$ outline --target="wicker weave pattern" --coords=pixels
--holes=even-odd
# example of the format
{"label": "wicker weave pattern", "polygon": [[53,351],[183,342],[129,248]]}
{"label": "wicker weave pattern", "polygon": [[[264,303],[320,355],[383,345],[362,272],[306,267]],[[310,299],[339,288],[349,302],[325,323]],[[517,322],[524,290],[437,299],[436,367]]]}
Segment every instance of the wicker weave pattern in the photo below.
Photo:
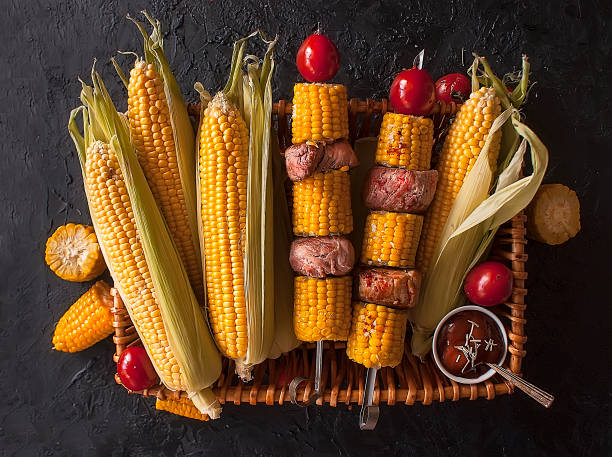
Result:
{"label": "wicker weave pattern", "polygon": [[[445,377],[436,367],[431,358],[422,363],[411,354],[407,337],[405,353],[401,364],[394,368],[382,368],[376,380],[375,403],[412,405],[418,402],[427,405],[437,402],[484,398],[489,399],[513,392],[513,386],[496,376],[478,385],[461,385]],[[234,373],[234,362],[224,357],[222,375],[213,387],[221,403],[248,404],[264,403],[268,405],[289,403],[288,384],[294,376],[314,377],[314,344],[306,343],[293,351],[275,360],[268,360],[254,368],[254,380],[248,384],[242,383]],[[514,276],[514,288],[510,301],[494,310],[506,325],[509,341],[509,354],[504,365],[521,376],[522,359],[527,355],[524,347],[527,340],[525,332],[526,260],[525,215],[520,213],[498,231],[490,258],[504,261],[510,266]],[[361,403],[364,395],[365,368],[349,360],[346,355],[344,342],[326,343],[322,379],[324,394],[316,403],[332,405]],[[349,127],[351,140],[378,133],[382,116],[391,108],[387,100],[380,101],[351,99],[349,103]],[[141,343],[119,296],[115,293],[113,306],[116,351],[115,362],[126,347]],[[288,115],[291,113],[291,105],[282,100],[274,104],[274,112],[281,151],[291,143]],[[451,115],[457,111],[457,105],[438,103],[432,113],[438,139]],[[135,393],[164,399],[186,396],[185,392],[173,392],[162,386]],[[298,399],[306,401],[313,390],[313,383],[305,383],[298,391]],[[198,107],[190,107],[190,113],[197,116]],[[120,384],[119,377],[115,375],[116,382]]]}

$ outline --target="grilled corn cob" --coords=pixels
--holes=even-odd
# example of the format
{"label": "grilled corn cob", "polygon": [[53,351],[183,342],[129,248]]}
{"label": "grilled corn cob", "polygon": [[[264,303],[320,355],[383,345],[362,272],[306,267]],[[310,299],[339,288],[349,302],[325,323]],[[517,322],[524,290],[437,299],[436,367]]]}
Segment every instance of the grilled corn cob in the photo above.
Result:
{"label": "grilled corn cob", "polygon": [[351,209],[350,179],[347,171],[334,170],[327,173],[317,173],[301,181],[293,183],[293,226],[294,234],[302,236],[324,236],[338,234],[350,234],[353,229],[353,221]]}
{"label": "grilled corn cob", "polygon": [[181,397],[178,399],[164,399],[164,400],[157,398],[156,403],[156,409],[159,410],[169,412],[173,414],[182,416],[198,420],[205,421],[209,421],[209,416],[200,412],[189,398]]}
{"label": "grilled corn cob", "polygon": [[350,326],[352,276],[332,277],[320,279],[303,276],[299,276],[295,278],[294,319],[294,328],[296,335],[299,340],[311,342],[325,340],[346,341]]}
{"label": "grilled corn cob", "polygon": [[399,167],[414,170],[426,170],[430,168],[431,154],[433,143],[433,121],[429,118],[392,113],[388,112],[384,115],[380,131],[375,159],[378,164],[394,167]]}
{"label": "grilled corn cob", "polygon": [[[437,168],[439,175],[437,190],[433,201],[426,214],[423,226],[423,235],[419,248],[417,262],[419,268],[426,272],[430,265],[445,224],[454,201],[461,187],[466,176],[472,168],[484,145],[493,122],[501,112],[500,101],[493,88],[483,87],[471,94],[469,99],[461,107],[451,127],[445,140]],[[501,131],[497,131],[492,141],[489,158],[490,166],[495,169],[500,146]]]}
{"label": "grilled corn cob", "polygon": [[48,240],[46,244],[45,260],[51,269],[61,278],[69,281],[82,282],[91,280],[102,274],[106,267],[93,227],[84,225],[70,223],[58,228]]}
{"label": "grilled corn cob", "polygon": [[343,138],[348,138],[348,110],[347,91],[345,86],[337,84],[305,83],[299,83],[294,86],[292,126],[292,142],[296,144],[308,141],[331,141]]}
{"label": "grilled corn cob", "polygon": [[[153,64],[138,60],[130,73],[128,89],[128,117],[130,124],[130,130],[139,161],[154,196],[163,214],[180,256],[185,266],[191,284],[198,298],[203,298],[202,270],[196,235],[191,228],[183,180],[191,180],[192,176],[181,176],[175,138],[163,80]],[[189,139],[193,144],[193,133]],[[192,143],[191,148],[192,154],[194,149]],[[194,156],[190,154],[189,160]],[[195,205],[195,200],[190,203]]]}
{"label": "grilled corn cob", "polygon": [[354,361],[363,365],[368,368],[394,367],[400,363],[403,355],[408,311],[395,309],[380,305],[369,303],[356,302],[353,307],[352,325],[346,348],[348,357]]}
{"label": "grilled corn cob", "polygon": [[55,350],[66,352],[77,352],[88,348],[113,333],[113,317],[110,309],[113,303],[110,293],[110,286],[103,281],[98,281],[69,308],[59,321],[56,327],[52,341]]}
{"label": "grilled corn cob", "polygon": [[362,248],[361,262],[368,265],[387,266],[407,268],[414,267],[416,254],[419,242],[423,220],[423,216],[413,214],[390,212],[382,212],[374,211],[368,215],[364,230],[364,240]]}
{"label": "grilled corn cob", "polygon": [[248,343],[243,264],[244,260],[246,213],[248,150],[248,130],[240,112],[223,93],[218,93],[205,110],[200,129],[200,148],[199,159],[202,225],[204,238],[209,317],[215,340],[223,354],[231,358],[245,358]]}

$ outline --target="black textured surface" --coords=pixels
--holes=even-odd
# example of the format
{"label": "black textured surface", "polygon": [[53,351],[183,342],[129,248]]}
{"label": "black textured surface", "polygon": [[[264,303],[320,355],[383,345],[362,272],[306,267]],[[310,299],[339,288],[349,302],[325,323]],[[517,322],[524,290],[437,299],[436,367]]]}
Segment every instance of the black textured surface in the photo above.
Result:
{"label": "black textured surface", "polygon": [[[0,14],[0,139],[0,455],[12,456],[389,455],[420,456],[468,455],[473,456],[603,456],[612,454],[610,336],[609,267],[602,267],[612,255],[610,246],[612,161],[610,157],[611,10],[609,1],[510,2],[485,0],[474,4],[419,0],[404,2],[315,1],[308,5],[296,0],[257,2],[229,1],[73,1],[4,0]],[[525,110],[528,122],[550,149],[551,164],[545,182],[562,182],[574,188],[581,198],[583,230],[576,238],[560,248],[529,243],[528,354],[523,367],[527,378],[558,396],[550,411],[519,394],[494,400],[411,407],[383,407],[376,432],[358,432],[356,409],[322,407],[318,408],[226,406],[221,420],[204,424],[154,411],[153,401],[129,395],[114,383],[111,339],[75,356],[52,351],[50,342],[56,320],[88,285],[63,282],[43,264],[44,241],[59,224],[89,221],[78,162],[66,129],[69,110],[78,103],[78,75],[87,79],[94,56],[116,99],[124,95],[107,59],[117,50],[141,50],[136,28],[124,19],[126,12],[136,13],[144,6],[164,24],[168,57],[187,96],[194,101],[193,83],[198,79],[213,91],[221,88],[227,73],[232,41],[257,27],[282,35],[276,58],[275,98],[288,98],[297,74],[293,59],[300,42],[318,23],[338,43],[343,63],[336,80],[348,85],[351,97],[384,97],[395,72],[409,65],[418,50],[426,48],[426,66],[435,77],[462,69],[462,49],[468,65],[473,49],[487,56],[499,73],[517,68],[522,51],[530,55],[536,85]]]}

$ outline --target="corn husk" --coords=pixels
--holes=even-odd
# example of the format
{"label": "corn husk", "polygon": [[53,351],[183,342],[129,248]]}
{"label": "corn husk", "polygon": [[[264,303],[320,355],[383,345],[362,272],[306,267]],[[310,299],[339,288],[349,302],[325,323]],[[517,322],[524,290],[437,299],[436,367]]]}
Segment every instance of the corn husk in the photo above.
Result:
{"label": "corn husk", "polygon": [[[146,63],[154,66],[163,82],[168,107],[175,146],[177,161],[182,188],[196,255],[200,256],[198,229],[197,202],[196,182],[193,178],[196,174],[195,133],[188,114],[187,107],[172,71],[165,57],[161,27],[160,22],[152,17],[144,10],[143,13],[153,28],[152,34],[148,34],[143,24],[128,15],[129,19],[137,26],[143,38],[143,59]],[[117,72],[127,88],[129,82],[125,75],[113,58],[113,64]],[[136,62],[141,60],[137,55]]]}
{"label": "corn husk", "polygon": [[276,135],[271,136],[271,155],[273,168],[274,198],[274,291],[275,317],[275,337],[268,358],[275,358],[294,349],[300,344],[295,335],[293,327],[293,288],[294,282],[288,254],[292,237],[292,226],[288,208],[285,187],[286,172],[284,168]]}
{"label": "corn husk", "polygon": [[[462,293],[462,285],[467,272],[481,260],[489,250],[498,228],[527,206],[535,194],[541,182],[548,164],[548,150],[539,139],[520,119],[519,111],[509,102],[508,107],[493,124],[492,129],[503,128],[501,159],[496,180],[495,175],[488,165],[489,136],[473,168],[467,176],[450,212],[434,257],[434,263],[424,278],[419,302],[410,314],[413,329],[412,342],[412,352],[423,358],[431,349],[431,336],[439,321],[452,309],[463,304],[465,298]],[[519,178],[528,144],[533,171],[528,177]],[[503,141],[508,129],[512,130],[511,141]],[[487,64],[485,69],[489,78],[492,74]],[[520,143],[513,138],[523,139]],[[478,56],[476,61],[483,61]]]}
{"label": "corn husk", "polygon": [[[186,273],[164,219],[155,201],[138,162],[135,149],[130,139],[127,118],[117,112],[99,75],[92,70],[93,88],[83,84],[81,98],[84,106],[73,111],[69,123],[69,130],[75,143],[81,164],[84,180],[87,149],[92,142],[99,140],[108,143],[117,156],[133,210],[136,225],[155,291],[156,301],[159,307],[170,347],[184,376],[188,393],[199,410],[213,418],[219,417],[221,406],[209,386],[220,376],[221,360],[190,284]],[[102,237],[97,237],[115,284],[130,314],[132,307],[112,269]],[[83,113],[84,137],[80,134],[75,120],[79,112]],[[164,379],[161,372],[155,367],[163,383],[170,389],[175,388],[169,380]],[[91,216],[97,231],[98,224],[94,211]],[[136,330],[141,335],[138,321],[133,319]],[[90,198],[88,187],[84,187],[89,202]]]}
{"label": "corn husk", "polygon": [[[275,265],[273,175],[270,144],[272,129],[271,125],[272,97],[271,81],[274,69],[273,50],[277,40],[266,41],[268,48],[262,61],[255,56],[248,56],[244,59],[247,69],[246,74],[242,69],[243,60],[246,44],[257,32],[235,42],[229,79],[223,91],[231,102],[238,107],[249,129],[249,154],[247,184],[247,207],[244,258],[245,295],[247,323],[247,352],[245,357],[236,361],[236,371],[243,380],[247,381],[251,379],[252,367],[268,358],[275,338]],[[209,96],[198,83],[196,87],[204,102]]]}

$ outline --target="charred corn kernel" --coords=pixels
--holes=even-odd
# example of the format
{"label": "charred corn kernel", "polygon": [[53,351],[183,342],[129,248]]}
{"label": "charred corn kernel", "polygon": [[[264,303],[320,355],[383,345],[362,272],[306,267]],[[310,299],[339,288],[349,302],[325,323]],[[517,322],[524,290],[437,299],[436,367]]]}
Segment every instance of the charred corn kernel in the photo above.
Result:
{"label": "charred corn kernel", "polygon": [[395,309],[369,303],[356,302],[353,307],[352,321],[346,349],[348,357],[354,361],[363,365],[368,368],[394,367],[400,363],[404,352],[404,341],[408,315],[408,311]]}
{"label": "charred corn kernel", "polygon": [[[495,94],[494,89],[484,87],[471,94],[469,99],[463,104],[449,130],[444,143],[437,168],[439,176],[436,192],[432,203],[426,213],[423,228],[423,235],[419,248],[417,260],[418,267],[426,271],[429,267],[452,206],[466,176],[472,168],[484,145],[493,122],[501,112],[500,100]],[[500,146],[501,129],[494,134],[491,146],[489,160],[491,167],[495,169]]]}
{"label": "charred corn kernel", "polygon": [[407,268],[414,267],[416,254],[419,242],[423,220],[423,216],[411,214],[391,212],[371,212],[367,217],[364,229],[364,239],[361,257],[361,262],[368,265],[387,266]]}
{"label": "charred corn kernel", "polygon": [[337,84],[307,83],[299,83],[294,86],[292,125],[293,143],[297,144],[309,141],[330,141],[348,137],[349,133],[348,126],[348,108],[347,91],[345,86]]}
{"label": "charred corn kernel", "polygon": [[53,272],[63,279],[69,281],[82,282],[92,280],[104,272],[106,265],[99,246],[96,235],[92,226],[69,223],[63,226],[58,227],[46,244],[45,260]]}
{"label": "charred corn kernel", "polygon": [[55,350],[66,352],[77,352],[88,348],[113,333],[113,317],[110,309],[114,303],[110,292],[110,286],[103,281],[98,281],[69,308],[59,321],[56,327],[52,341]]}
{"label": "charred corn kernel", "polygon": [[202,225],[204,240],[209,319],[215,340],[222,353],[233,359],[245,357],[247,348],[247,322],[243,268],[246,216],[248,149],[248,130],[239,110],[231,103],[223,93],[218,93],[206,109],[200,127],[200,152],[199,163]]}
{"label": "charred corn kernel", "polygon": [[303,276],[299,276],[295,278],[294,291],[294,328],[296,336],[299,340],[311,342],[325,340],[346,341],[350,325],[352,276],[332,277],[320,279]]}
{"label": "charred corn kernel", "polygon": [[181,397],[178,399],[164,399],[164,400],[157,398],[156,403],[156,409],[189,418],[204,421],[209,421],[209,416],[200,412],[189,398]]}
{"label": "charred corn kernel", "polygon": [[317,173],[301,181],[293,182],[293,224],[294,234],[302,236],[324,236],[336,234],[350,234],[353,229],[353,221],[351,207],[350,181],[348,172],[337,170],[326,173]]}
{"label": "charred corn kernel", "polygon": [[430,168],[431,154],[433,143],[433,121],[429,118],[392,113],[388,112],[384,115],[380,131],[375,159],[377,163],[393,167],[399,167],[414,170],[426,170]]}
{"label": "charred corn kernel", "polygon": [[577,234],[580,229],[580,204],[576,193],[568,187],[561,184],[543,184],[538,190],[535,196],[527,209],[527,234],[531,239],[551,245],[556,245],[564,243]]}
{"label": "charred corn kernel", "polygon": [[106,254],[110,263],[109,267],[113,272],[131,316],[138,328],[141,337],[164,384],[172,390],[187,390],[184,376],[169,345],[165,328],[157,302],[155,289],[141,243],[126,185],[115,153],[107,144],[95,140],[87,150],[85,172],[91,210],[96,221],[101,243],[104,245]]}
{"label": "charred corn kernel", "polygon": [[128,89],[128,114],[131,135],[136,149],[139,161],[155,199],[162,212],[197,297],[202,298],[204,294],[201,265],[192,233],[178,164],[173,130],[163,82],[154,66],[139,60],[131,71]]}

